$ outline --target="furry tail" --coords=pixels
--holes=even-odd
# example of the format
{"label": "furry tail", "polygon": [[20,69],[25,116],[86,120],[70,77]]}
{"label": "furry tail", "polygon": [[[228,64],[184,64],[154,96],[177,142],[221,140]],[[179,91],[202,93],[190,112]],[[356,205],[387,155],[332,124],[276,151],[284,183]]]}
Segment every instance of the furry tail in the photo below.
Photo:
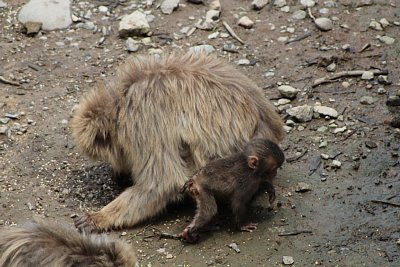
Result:
{"label": "furry tail", "polygon": [[105,236],[94,235],[90,234],[79,234],[76,230],[55,224],[35,219],[34,221],[27,224],[20,228],[8,229],[0,231],[0,266],[17,267],[44,266],[53,266],[58,267],[71,266],[101,266],[105,267],[118,266],[127,266],[131,267],[138,266],[137,257],[130,246],[120,241],[110,239]]}

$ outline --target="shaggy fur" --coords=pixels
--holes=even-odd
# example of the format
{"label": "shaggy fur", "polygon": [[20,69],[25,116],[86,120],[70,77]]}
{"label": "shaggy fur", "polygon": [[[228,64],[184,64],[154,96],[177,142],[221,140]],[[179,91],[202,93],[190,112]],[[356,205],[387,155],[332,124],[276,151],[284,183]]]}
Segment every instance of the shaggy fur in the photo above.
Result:
{"label": "shaggy fur", "polygon": [[85,267],[131,267],[138,266],[137,260],[132,248],[120,241],[113,241],[105,236],[92,235],[88,234],[79,234],[76,230],[67,228],[53,223],[46,223],[42,221],[37,220],[26,225],[22,228],[7,229],[0,232],[0,266],[15,267],[31,267],[36,266],[47,267],[76,267],[80,266]]}
{"label": "shaggy fur", "polygon": [[91,90],[82,100],[71,121],[72,132],[76,142],[82,151],[93,159],[111,162],[114,171],[118,174],[129,174],[133,178],[135,185],[126,189],[121,195],[98,212],[87,215],[77,226],[89,226],[98,230],[132,226],[156,214],[165,208],[168,202],[180,200],[179,191],[193,173],[211,159],[226,156],[241,150],[246,142],[255,137],[267,138],[278,144],[283,138],[284,134],[281,120],[273,106],[265,97],[262,90],[249,79],[228,64],[212,55],[200,54],[172,55],[161,58],[152,57],[129,59],[109,86],[104,86]]}

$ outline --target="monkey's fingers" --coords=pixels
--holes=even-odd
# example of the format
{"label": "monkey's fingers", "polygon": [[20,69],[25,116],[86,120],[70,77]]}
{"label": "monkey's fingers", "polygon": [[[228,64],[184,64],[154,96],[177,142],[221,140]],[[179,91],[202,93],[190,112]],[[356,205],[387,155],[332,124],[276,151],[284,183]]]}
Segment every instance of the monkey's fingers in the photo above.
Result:
{"label": "monkey's fingers", "polygon": [[87,232],[89,233],[94,232],[98,232],[100,231],[92,219],[90,214],[86,213],[86,214],[77,218],[74,222],[75,227],[81,232]]}
{"label": "monkey's fingers", "polygon": [[197,242],[199,237],[196,235],[191,234],[188,228],[186,228],[177,236],[179,237],[181,241],[183,241],[187,243],[191,243],[192,244]]}
{"label": "monkey's fingers", "polygon": [[251,232],[257,229],[257,225],[259,224],[255,223],[249,223],[245,225],[244,225],[239,229],[242,231]]}

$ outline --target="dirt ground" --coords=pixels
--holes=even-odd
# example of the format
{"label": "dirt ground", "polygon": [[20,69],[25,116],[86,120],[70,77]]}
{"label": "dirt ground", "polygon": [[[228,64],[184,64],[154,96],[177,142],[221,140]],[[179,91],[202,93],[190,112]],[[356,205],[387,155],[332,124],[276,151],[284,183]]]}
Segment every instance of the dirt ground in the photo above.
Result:
{"label": "dirt ground", "polygon": [[[385,103],[389,97],[400,93],[399,37],[400,27],[395,25],[400,19],[400,2],[393,0],[344,0],[320,1],[310,11],[318,17],[322,8],[329,8],[328,17],[333,18],[333,29],[326,32],[318,30],[310,17],[300,20],[292,19],[293,12],[302,8],[298,0],[286,0],[291,10],[287,13],[271,3],[258,12],[250,8],[251,1],[223,0],[221,19],[227,22],[246,43],[242,45],[231,37],[208,39],[208,35],[215,31],[226,32],[220,21],[214,31],[196,30],[190,37],[178,36],[183,27],[192,25],[208,11],[207,5],[197,5],[181,0],[181,6],[171,15],[165,15],[157,8],[158,0],[148,9],[156,17],[150,25],[154,34],[150,46],[142,45],[138,52],[129,54],[125,49],[125,40],[118,38],[118,18],[133,11],[128,6],[141,1],[124,1],[114,8],[113,13],[106,20],[95,8],[100,5],[108,6],[112,1],[97,1],[83,2],[73,1],[74,14],[86,13],[90,9],[93,14],[90,20],[99,28],[111,26],[112,30],[103,43],[97,44],[104,34],[72,26],[68,29],[41,33],[32,37],[23,34],[16,18],[17,13],[26,0],[9,0],[5,8],[0,9],[0,75],[20,85],[0,84],[0,126],[5,126],[10,130],[0,136],[0,228],[22,224],[38,214],[72,226],[74,215],[101,208],[120,193],[121,189],[110,180],[110,168],[106,163],[92,162],[79,152],[71,137],[68,123],[73,106],[77,104],[81,96],[98,82],[113,76],[116,68],[129,56],[148,54],[150,48],[161,48],[164,53],[187,51],[189,47],[200,44],[214,45],[214,53],[235,64],[240,59],[249,58],[251,65],[236,66],[264,88],[268,98],[275,103],[279,99],[278,84],[288,84],[302,91],[290,104],[294,106],[321,104],[336,109],[342,116],[337,120],[318,118],[306,123],[295,123],[282,145],[288,160],[278,174],[276,182],[278,203],[273,211],[268,210],[268,197],[263,193],[252,206],[249,217],[260,225],[254,233],[242,233],[229,229],[229,215],[221,215],[220,230],[205,234],[199,244],[187,245],[175,240],[158,239],[158,231],[175,233],[183,229],[194,213],[194,206],[190,202],[172,206],[163,214],[134,228],[109,233],[131,243],[139,258],[142,266],[282,266],[282,256],[293,256],[294,266],[400,266],[400,208],[389,203],[400,204],[399,131],[383,123],[400,111],[394,107],[390,112]],[[326,61],[336,63],[336,72],[350,70],[385,69],[389,71],[388,79],[390,84],[379,83],[377,77],[371,80],[362,80],[358,77],[347,77],[312,88],[313,80],[330,74],[326,69]],[[378,21],[384,17],[391,23],[381,32],[368,27],[372,18]],[[305,31],[311,31],[311,36],[288,45],[278,41],[279,37],[286,36],[290,38],[303,35]],[[251,30],[236,25],[237,17],[246,15],[256,23]],[[396,38],[394,44],[388,45],[379,41],[376,35],[386,35]],[[227,43],[235,44],[238,53],[225,52],[222,48]],[[370,106],[360,103],[362,96],[372,96],[374,101]],[[310,190],[301,193],[295,190],[302,181]],[[240,254],[228,246],[234,242],[240,247]],[[281,236],[279,234],[297,231],[297,235]],[[334,133],[334,129],[346,126],[343,132]],[[335,167],[334,159],[341,162],[341,168]],[[285,121],[289,118],[283,110],[281,116]],[[326,160],[321,158],[322,153],[331,157]],[[326,125],[328,131],[316,131]],[[273,76],[266,77],[266,72],[274,72]],[[288,27],[294,28],[294,33],[287,32]],[[371,200],[389,201],[388,204]],[[371,45],[362,51],[366,43]]]}

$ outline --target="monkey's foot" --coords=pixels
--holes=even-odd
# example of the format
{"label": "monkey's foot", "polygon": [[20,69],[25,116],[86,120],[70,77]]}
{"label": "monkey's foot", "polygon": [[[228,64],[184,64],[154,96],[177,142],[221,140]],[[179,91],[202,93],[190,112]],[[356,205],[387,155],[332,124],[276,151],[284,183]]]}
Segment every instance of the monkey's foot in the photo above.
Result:
{"label": "monkey's foot", "polygon": [[241,226],[240,231],[241,229],[241,231],[252,232],[257,229],[257,225],[259,224],[256,223],[248,223],[248,224]]}
{"label": "monkey's foot", "polygon": [[276,199],[275,191],[274,193],[269,193],[269,200],[270,206],[274,206],[273,205]]}
{"label": "monkey's foot", "polygon": [[87,233],[94,232],[101,232],[107,229],[105,227],[101,227],[101,223],[99,224],[101,216],[97,213],[86,213],[86,214],[77,218],[74,222],[75,227],[81,232],[89,232]]}
{"label": "monkey's foot", "polygon": [[195,235],[191,234],[188,228],[186,228],[177,236],[183,241],[189,243],[196,243],[198,240],[198,235]]}

